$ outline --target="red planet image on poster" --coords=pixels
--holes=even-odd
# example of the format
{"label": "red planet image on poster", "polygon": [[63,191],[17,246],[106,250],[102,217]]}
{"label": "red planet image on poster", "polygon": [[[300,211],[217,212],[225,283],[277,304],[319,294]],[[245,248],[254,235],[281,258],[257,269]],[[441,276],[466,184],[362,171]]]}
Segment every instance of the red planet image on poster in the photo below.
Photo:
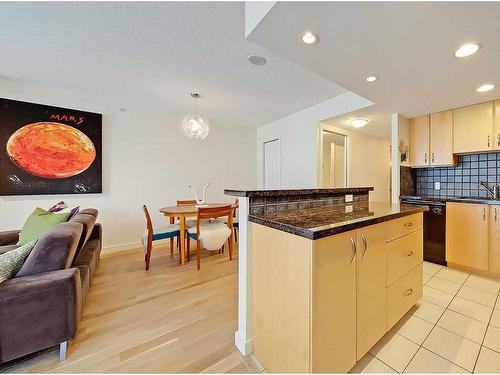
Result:
{"label": "red planet image on poster", "polygon": [[96,149],[91,140],[81,131],[71,126],[54,122],[37,122],[26,125],[14,132],[7,142],[7,154],[15,164],[30,174],[40,177],[54,179],[68,178],[76,175],[88,169],[96,157]]}

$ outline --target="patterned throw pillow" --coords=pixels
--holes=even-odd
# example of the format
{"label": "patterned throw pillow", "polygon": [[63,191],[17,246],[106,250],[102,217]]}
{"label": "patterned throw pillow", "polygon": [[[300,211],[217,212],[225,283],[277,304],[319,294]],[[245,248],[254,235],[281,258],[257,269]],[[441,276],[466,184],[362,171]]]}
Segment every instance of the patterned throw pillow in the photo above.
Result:
{"label": "patterned throw pillow", "polygon": [[48,211],[53,213],[61,211],[66,208],[67,208],[67,204],[63,201],[61,201],[59,202],[48,209]]}
{"label": "patterned throw pillow", "polygon": [[2,254],[0,254],[0,284],[4,281],[9,279],[15,275],[20,269],[24,263],[26,259],[34,247],[38,240],[34,240],[22,246],[15,249]]}

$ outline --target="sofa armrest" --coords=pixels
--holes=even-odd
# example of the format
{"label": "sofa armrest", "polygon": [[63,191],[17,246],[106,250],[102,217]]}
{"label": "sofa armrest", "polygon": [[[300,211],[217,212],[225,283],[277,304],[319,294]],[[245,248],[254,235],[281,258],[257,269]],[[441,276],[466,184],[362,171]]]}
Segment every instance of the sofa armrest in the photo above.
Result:
{"label": "sofa armrest", "polygon": [[73,338],[76,332],[78,322],[81,316],[82,306],[82,296],[80,276],[80,271],[76,268],[54,271],[10,279],[0,284],[0,363],[31,353],[57,345]]}
{"label": "sofa armrest", "polygon": [[7,245],[13,245],[17,243],[19,239],[19,236],[20,230],[12,230],[8,231],[4,231],[0,232],[0,246]]}
{"label": "sofa armrest", "polygon": [[95,223],[91,234],[89,238],[89,242],[91,240],[98,239],[102,244],[102,225],[99,223]]}

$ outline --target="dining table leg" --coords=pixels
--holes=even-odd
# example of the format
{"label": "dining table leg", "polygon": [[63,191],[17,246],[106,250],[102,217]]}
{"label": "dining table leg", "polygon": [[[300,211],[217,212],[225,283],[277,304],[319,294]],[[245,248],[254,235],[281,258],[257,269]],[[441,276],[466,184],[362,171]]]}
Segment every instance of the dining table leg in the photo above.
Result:
{"label": "dining table leg", "polygon": [[186,241],[185,236],[186,220],[184,215],[183,215],[179,217],[180,227],[180,253],[181,265],[185,265],[185,251]]}
{"label": "dining table leg", "polygon": [[[170,253],[172,256],[173,252],[174,238],[172,238],[174,237],[170,238]],[[175,223],[175,219],[174,217],[170,217],[170,223],[171,225]]]}

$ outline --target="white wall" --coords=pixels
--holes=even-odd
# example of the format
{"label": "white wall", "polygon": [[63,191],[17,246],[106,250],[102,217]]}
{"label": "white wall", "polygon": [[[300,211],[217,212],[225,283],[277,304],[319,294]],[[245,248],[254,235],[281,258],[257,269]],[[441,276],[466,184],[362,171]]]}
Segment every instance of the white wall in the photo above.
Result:
{"label": "white wall", "polygon": [[370,200],[378,202],[389,202],[390,198],[390,175],[391,171],[390,166],[390,143],[381,139],[365,135],[355,131],[351,131],[322,123],[320,128],[347,136],[348,152],[348,186],[374,186],[374,191],[370,193]]}
{"label": "white wall", "polygon": [[14,80],[0,79],[0,97],[103,113],[103,194],[83,196],[77,195],[9,197],[0,197],[0,230],[20,228],[26,218],[36,206],[47,208],[59,200],[64,200],[71,206],[94,207],[100,210],[99,219],[104,228],[104,247],[113,247],[126,244],[137,245],[145,226],[142,204],[147,204],[156,225],[166,223],[166,219],[157,211],[160,207],[175,204],[176,199],[193,197],[186,185],[190,183],[200,188],[208,181],[212,182],[207,193],[210,201],[232,201],[231,197],[224,196],[223,188],[254,186],[256,182],[255,169],[256,129],[212,123],[212,131],[206,140],[197,142],[185,138],[177,128],[182,110],[174,114],[159,107],[153,107],[145,100],[135,99],[126,112],[119,112],[120,103],[116,100],[100,96],[98,88],[94,93],[79,93],[40,86]]}
{"label": "white wall", "polygon": [[281,188],[312,188],[317,187],[318,179],[318,125],[320,121],[365,107],[373,104],[373,103],[351,92],[348,92],[265,125],[257,128],[257,187],[263,187],[263,143],[279,137],[281,146]]}

